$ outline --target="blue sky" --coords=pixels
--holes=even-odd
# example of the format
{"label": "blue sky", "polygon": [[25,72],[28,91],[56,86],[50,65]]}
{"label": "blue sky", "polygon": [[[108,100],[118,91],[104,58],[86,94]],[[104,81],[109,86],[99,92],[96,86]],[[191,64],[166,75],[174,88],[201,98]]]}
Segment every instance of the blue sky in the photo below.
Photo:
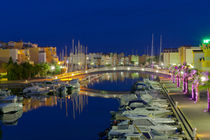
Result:
{"label": "blue sky", "polygon": [[154,46],[157,51],[159,48],[159,42],[160,34],[163,34],[163,48],[174,48],[183,45],[200,45],[202,38],[210,36],[210,9],[210,1],[206,0],[152,0],[70,0],[2,0],[0,3],[1,6],[0,11],[1,18],[0,23],[0,40],[6,42],[11,40],[15,41],[22,40],[40,44],[38,46],[57,46],[60,50],[66,45],[70,47],[72,38],[82,41],[80,43],[87,45],[89,52],[95,52],[99,51],[106,52],[124,52],[128,54],[136,51],[141,54],[145,52],[147,46],[151,47],[151,37],[154,32]]}

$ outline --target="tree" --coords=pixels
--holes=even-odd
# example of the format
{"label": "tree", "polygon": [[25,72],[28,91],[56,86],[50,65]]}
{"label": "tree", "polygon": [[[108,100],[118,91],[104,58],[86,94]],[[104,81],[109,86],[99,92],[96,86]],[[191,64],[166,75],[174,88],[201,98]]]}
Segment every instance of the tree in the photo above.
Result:
{"label": "tree", "polygon": [[20,66],[21,71],[22,69],[22,73],[25,74],[21,76],[23,80],[24,79],[29,79],[33,78],[35,74],[34,75],[35,71],[34,73],[34,67],[30,64],[28,62],[24,62],[26,63],[22,63]]}
{"label": "tree", "polygon": [[175,67],[177,67],[173,65],[169,67],[169,73],[171,73],[171,79],[174,84],[175,82],[175,75],[176,71]]}
{"label": "tree", "polygon": [[192,100],[194,100],[196,104],[197,100],[198,102],[200,97],[199,92],[199,85],[201,81],[200,76],[200,72],[198,70],[194,69],[191,71],[191,75],[193,82],[192,83],[192,87],[191,96]]}
{"label": "tree", "polygon": [[49,70],[49,65],[45,63],[39,63],[41,64],[36,64],[34,67],[34,71],[35,75],[42,76],[40,77],[46,76]]}

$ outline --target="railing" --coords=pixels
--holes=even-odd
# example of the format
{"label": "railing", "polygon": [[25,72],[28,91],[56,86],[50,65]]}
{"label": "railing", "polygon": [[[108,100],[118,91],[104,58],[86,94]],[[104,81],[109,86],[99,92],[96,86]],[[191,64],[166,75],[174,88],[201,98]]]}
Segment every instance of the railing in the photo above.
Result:
{"label": "railing", "polygon": [[168,91],[167,90],[163,85],[161,82],[160,86],[161,85],[164,92],[164,94],[168,99],[174,113],[179,121],[180,122],[181,122],[182,129],[184,130],[187,137],[193,140],[195,139],[199,140],[199,138],[194,135],[196,135],[192,127],[189,122],[186,118],[182,111],[180,109],[175,103],[173,99],[174,98],[170,98],[172,97],[168,95]]}
{"label": "railing", "polygon": [[137,71],[148,72],[157,73],[166,75],[170,75],[168,71],[168,70],[155,69],[149,68],[138,67],[128,66],[117,66],[115,67],[108,67],[96,68],[84,70],[76,71],[63,74],[55,76],[58,78],[58,79],[68,77],[72,77],[77,75],[81,75],[93,73],[102,72],[117,71],[134,71],[139,72]]}

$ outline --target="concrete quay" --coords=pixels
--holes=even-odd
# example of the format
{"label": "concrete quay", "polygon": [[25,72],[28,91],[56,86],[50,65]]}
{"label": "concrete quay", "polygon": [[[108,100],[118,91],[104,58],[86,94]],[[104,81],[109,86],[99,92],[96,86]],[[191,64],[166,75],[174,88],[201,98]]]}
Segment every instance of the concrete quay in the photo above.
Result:
{"label": "concrete quay", "polygon": [[[205,112],[205,110],[207,107],[207,101],[206,92],[204,91],[201,92],[200,97],[200,101],[199,101],[196,103],[190,99],[191,95],[191,90],[188,91],[190,91],[189,94],[184,94],[181,87],[179,88],[176,87],[176,83],[172,83],[171,79],[169,78],[162,78],[164,77],[160,78],[160,81],[167,90],[168,91],[168,95],[176,102],[178,103],[178,107],[183,113],[183,114],[191,126],[194,131],[196,130],[197,137],[202,140],[210,140],[210,114],[209,112]],[[190,90],[190,85],[189,88]]]}

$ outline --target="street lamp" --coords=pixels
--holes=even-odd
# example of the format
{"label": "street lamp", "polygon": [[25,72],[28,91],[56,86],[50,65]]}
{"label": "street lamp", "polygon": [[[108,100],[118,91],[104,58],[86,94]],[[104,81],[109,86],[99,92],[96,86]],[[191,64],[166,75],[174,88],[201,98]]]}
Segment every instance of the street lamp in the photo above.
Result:
{"label": "street lamp", "polygon": [[55,70],[55,66],[51,66],[51,70]]}
{"label": "street lamp", "polygon": [[202,82],[207,81],[207,80],[206,76],[202,76],[201,79]]}

